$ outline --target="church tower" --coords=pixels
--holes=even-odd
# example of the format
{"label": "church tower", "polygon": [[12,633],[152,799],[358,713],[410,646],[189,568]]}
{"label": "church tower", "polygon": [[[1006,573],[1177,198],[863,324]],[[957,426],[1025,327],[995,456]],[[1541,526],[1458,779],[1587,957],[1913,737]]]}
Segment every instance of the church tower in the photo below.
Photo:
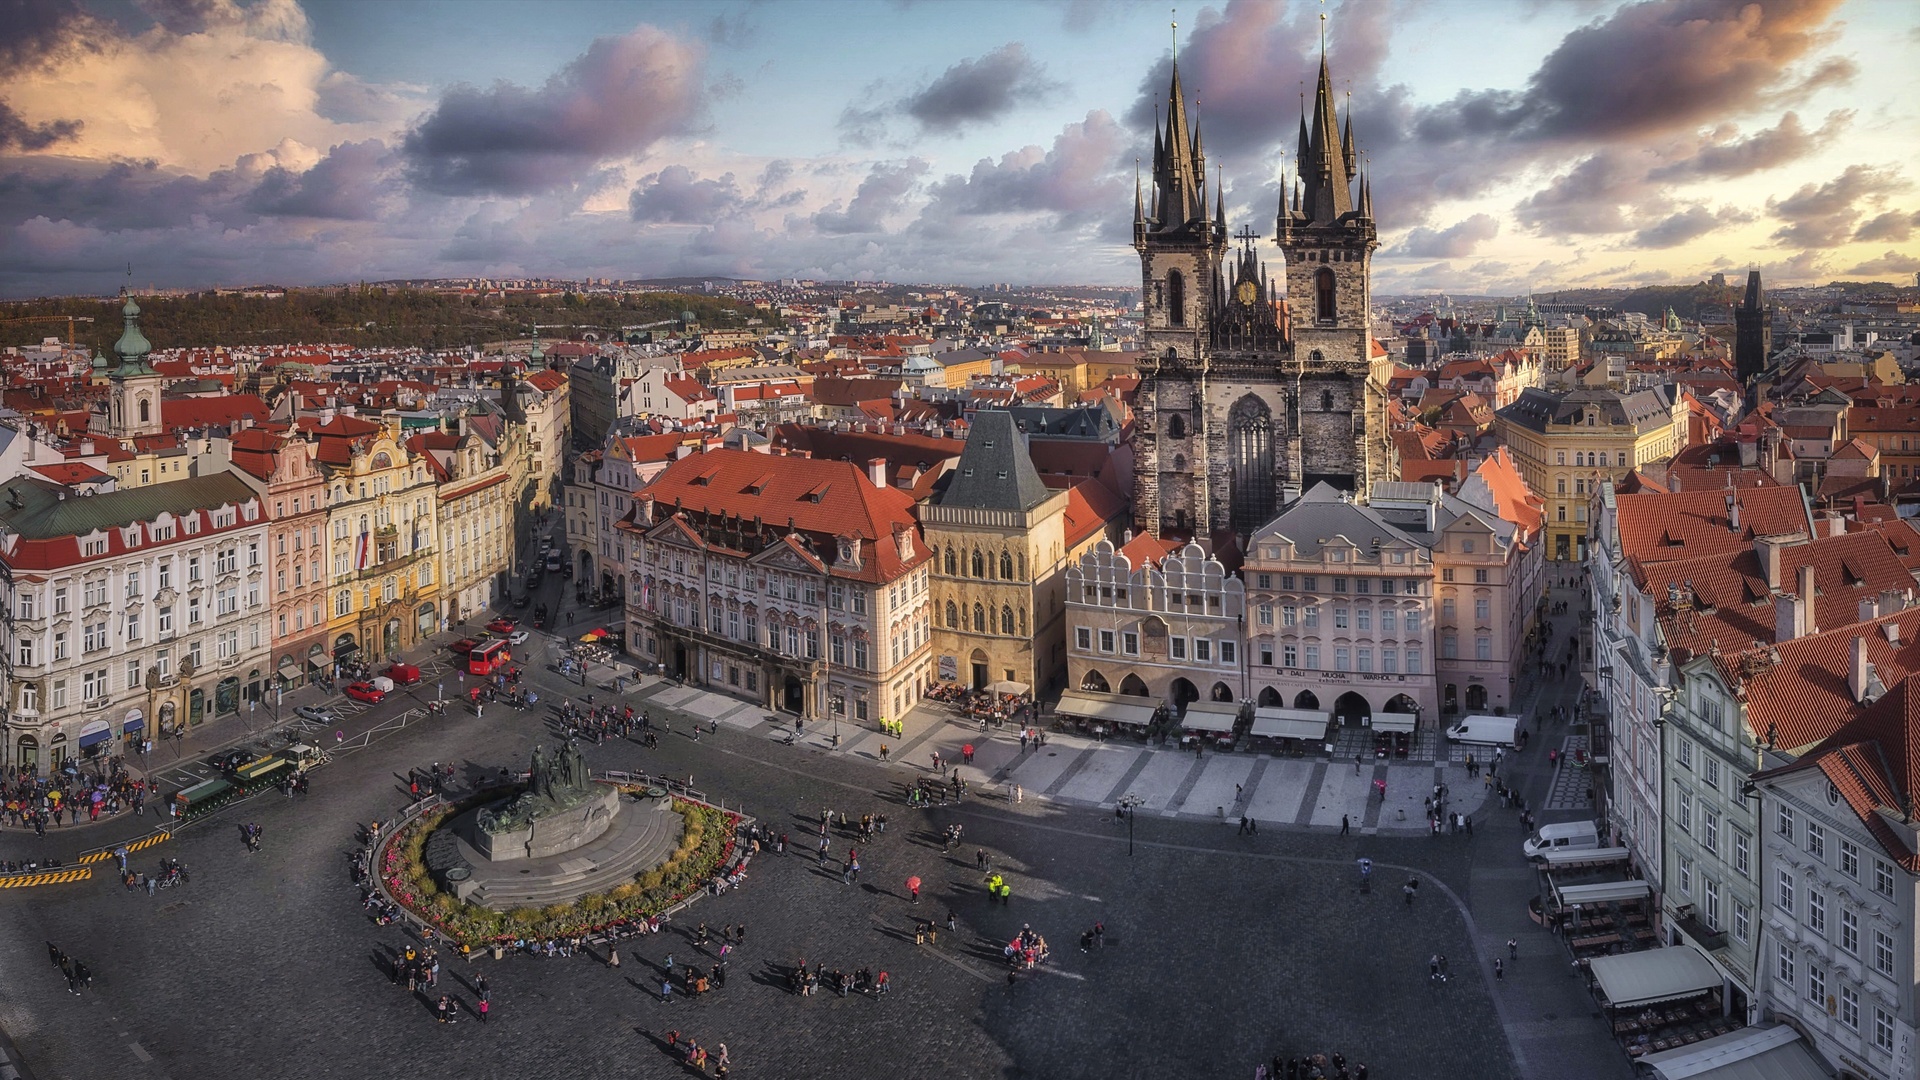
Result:
{"label": "church tower", "polygon": [[1378,443],[1385,438],[1384,387],[1388,365],[1374,363],[1370,326],[1370,262],[1378,243],[1368,182],[1358,174],[1350,110],[1344,134],[1338,125],[1329,71],[1323,51],[1311,120],[1301,119],[1291,206],[1284,177],[1276,222],[1278,244],[1284,255],[1292,347],[1292,373],[1297,382],[1298,422],[1289,427],[1287,452],[1302,492],[1322,481],[1364,497],[1371,484],[1386,478],[1382,471],[1388,456]]}
{"label": "church tower", "polygon": [[1744,301],[1734,312],[1736,334],[1734,354],[1736,375],[1744,387],[1764,370],[1771,351],[1771,317],[1765,300],[1760,271],[1755,269],[1749,272]]}
{"label": "church tower", "polygon": [[140,309],[131,295],[127,295],[123,308],[124,330],[114,347],[122,362],[109,373],[109,433],[117,438],[131,438],[164,433],[161,396],[163,377],[152,368],[147,359],[152,347],[139,328]]}
{"label": "church tower", "polygon": [[1152,203],[1146,206],[1137,180],[1133,244],[1141,257],[1145,355],[1141,362],[1142,385],[1136,400],[1136,527],[1157,535],[1204,536],[1210,526],[1207,427],[1207,351],[1216,304],[1215,287],[1228,243],[1223,219],[1208,214],[1205,158],[1199,124],[1189,122],[1176,56],[1163,125],[1156,128],[1152,167]]}

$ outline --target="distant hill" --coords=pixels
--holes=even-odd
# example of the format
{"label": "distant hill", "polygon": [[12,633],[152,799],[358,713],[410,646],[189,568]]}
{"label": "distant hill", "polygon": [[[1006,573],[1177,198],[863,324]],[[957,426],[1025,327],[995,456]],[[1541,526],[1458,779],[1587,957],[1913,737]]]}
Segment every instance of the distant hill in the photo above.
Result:
{"label": "distant hill", "polygon": [[[575,329],[611,332],[618,328],[675,319],[688,310],[705,326],[740,327],[755,313],[751,305],[720,298],[673,292],[649,292],[618,298],[596,295],[490,298],[391,287],[353,286],[340,288],[289,290],[283,297],[264,298],[206,293],[177,297],[140,297],[143,331],[157,348],[322,343],[383,347],[453,348],[526,335],[537,322],[544,337],[569,336]],[[106,352],[122,332],[118,300],[61,299],[0,304],[0,345],[24,345],[67,334],[64,321],[8,322],[30,316],[93,316],[97,321],[75,327],[75,341]]]}
{"label": "distant hill", "polygon": [[1690,319],[1709,309],[1724,309],[1742,299],[1741,291],[1732,287],[1716,287],[1707,283],[1696,283],[1691,285],[1649,286],[1630,290],[1617,300],[1615,306],[1624,311],[1641,312],[1655,318],[1663,317],[1669,307],[1682,319]]}

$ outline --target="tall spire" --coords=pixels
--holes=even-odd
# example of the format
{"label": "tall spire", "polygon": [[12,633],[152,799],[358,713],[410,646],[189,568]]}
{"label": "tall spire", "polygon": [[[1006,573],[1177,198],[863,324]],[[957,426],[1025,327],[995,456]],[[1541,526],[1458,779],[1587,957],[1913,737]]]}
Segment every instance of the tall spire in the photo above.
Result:
{"label": "tall spire", "polygon": [[1178,231],[1197,221],[1204,222],[1207,215],[1204,193],[1205,179],[1197,142],[1198,128],[1189,122],[1177,60],[1172,65],[1168,101],[1168,110],[1163,129],[1156,123],[1156,145],[1154,170],[1157,210],[1155,231]]}
{"label": "tall spire", "polygon": [[1353,175],[1339,142],[1340,135],[1328,65],[1323,51],[1319,73],[1311,127],[1307,141],[1306,154],[1299,166],[1300,173],[1307,186],[1303,210],[1309,222],[1324,226],[1335,224],[1353,210],[1351,183]]}
{"label": "tall spire", "polygon": [[1223,171],[1217,169],[1216,186],[1216,210],[1215,219],[1217,228],[1223,235],[1226,230],[1226,221],[1224,207],[1224,182]]}
{"label": "tall spire", "polygon": [[1356,174],[1356,153],[1352,127],[1352,105],[1351,92],[1347,91],[1347,108],[1342,146],[1345,169],[1350,176]]}
{"label": "tall spire", "polygon": [[1140,163],[1136,157],[1135,219],[1134,220],[1136,236],[1144,232],[1145,224]]}

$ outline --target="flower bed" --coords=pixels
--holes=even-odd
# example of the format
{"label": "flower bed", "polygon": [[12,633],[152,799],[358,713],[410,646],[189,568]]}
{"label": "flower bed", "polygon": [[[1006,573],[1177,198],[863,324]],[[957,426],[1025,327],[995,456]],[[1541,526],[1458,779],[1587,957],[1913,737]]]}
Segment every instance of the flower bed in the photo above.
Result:
{"label": "flower bed", "polygon": [[[733,858],[739,815],[675,796],[672,807],[684,818],[684,830],[678,847],[663,864],[635,875],[633,880],[569,903],[499,912],[468,904],[440,889],[422,859],[427,836],[454,815],[500,796],[496,790],[427,812],[402,827],[382,849],[380,875],[385,888],[394,900],[456,942],[472,946],[528,938],[589,935],[616,924],[661,912],[700,890]],[[623,794],[633,794],[641,788],[622,786]]]}

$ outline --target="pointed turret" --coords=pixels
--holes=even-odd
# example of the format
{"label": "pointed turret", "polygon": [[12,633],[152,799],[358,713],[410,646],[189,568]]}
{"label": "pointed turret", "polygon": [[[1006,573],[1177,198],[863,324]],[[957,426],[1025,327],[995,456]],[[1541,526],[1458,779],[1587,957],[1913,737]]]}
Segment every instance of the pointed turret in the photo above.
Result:
{"label": "pointed turret", "polygon": [[1136,181],[1134,226],[1136,241],[1144,234],[1146,227],[1146,222],[1142,191],[1142,183],[1138,167],[1136,164]]}
{"label": "pointed turret", "polygon": [[1342,152],[1346,171],[1349,176],[1356,175],[1357,171],[1356,160],[1356,152],[1352,128],[1352,108],[1350,94],[1344,130],[1342,145]]}
{"label": "pointed turret", "polygon": [[1324,54],[1321,62],[1307,152],[1300,169],[1307,186],[1303,210],[1310,223],[1323,226],[1335,224],[1353,210],[1351,190],[1352,173],[1339,143],[1340,136],[1328,66]]}
{"label": "pointed turret", "polygon": [[1369,220],[1373,218],[1370,188],[1370,177],[1363,177],[1361,183],[1361,199],[1359,211],[1361,217]]}
{"label": "pointed turret", "polygon": [[1226,220],[1224,206],[1224,176],[1217,178],[1216,189],[1216,201],[1215,224],[1218,231],[1223,234],[1226,232]]}
{"label": "pointed turret", "polygon": [[1304,172],[1309,161],[1310,139],[1304,95],[1301,101],[1301,115],[1295,159],[1297,170]]}

